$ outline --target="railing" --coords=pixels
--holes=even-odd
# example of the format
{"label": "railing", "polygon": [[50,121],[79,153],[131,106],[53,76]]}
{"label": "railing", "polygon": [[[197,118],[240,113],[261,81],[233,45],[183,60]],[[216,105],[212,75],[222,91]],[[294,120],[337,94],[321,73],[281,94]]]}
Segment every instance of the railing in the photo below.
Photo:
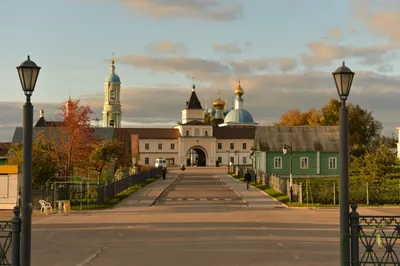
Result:
{"label": "railing", "polygon": [[15,206],[13,212],[14,212],[14,216],[11,220],[7,221],[0,221],[0,266],[20,266],[19,260],[20,254],[20,244],[21,220],[19,216],[20,211],[18,206]]}
{"label": "railing", "polygon": [[133,186],[137,184],[143,183],[145,181],[149,178],[155,177],[160,171],[157,167],[156,169],[152,169],[148,171],[141,172],[124,178],[107,184],[102,186],[98,187],[97,192],[97,204],[102,204],[120,193]]}
{"label": "railing", "polygon": [[352,211],[350,215],[351,245],[351,266],[366,265],[374,265],[378,266],[389,265],[400,265],[399,254],[400,256],[400,243],[397,242],[400,237],[400,216],[367,216],[359,215],[357,211],[357,204],[353,203],[351,207]]}

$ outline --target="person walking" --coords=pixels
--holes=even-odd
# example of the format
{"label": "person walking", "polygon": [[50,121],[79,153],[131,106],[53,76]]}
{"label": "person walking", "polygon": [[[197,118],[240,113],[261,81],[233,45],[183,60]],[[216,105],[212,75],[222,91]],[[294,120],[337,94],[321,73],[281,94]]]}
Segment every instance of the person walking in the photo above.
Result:
{"label": "person walking", "polygon": [[246,173],[244,177],[246,184],[247,190],[248,190],[250,185],[251,179],[251,174],[250,174],[248,169],[247,168]]}
{"label": "person walking", "polygon": [[167,179],[166,178],[166,176],[167,170],[165,166],[162,170],[163,180]]}

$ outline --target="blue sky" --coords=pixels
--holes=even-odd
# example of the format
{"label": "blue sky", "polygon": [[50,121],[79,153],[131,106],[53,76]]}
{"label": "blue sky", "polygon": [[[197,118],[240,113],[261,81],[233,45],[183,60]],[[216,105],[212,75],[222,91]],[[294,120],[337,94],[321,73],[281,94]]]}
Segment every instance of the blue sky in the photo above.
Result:
{"label": "blue sky", "polygon": [[[354,90],[350,100],[373,112],[374,116],[384,124],[386,133],[392,132],[397,123],[396,106],[393,95],[398,93],[398,72],[400,68],[397,62],[400,34],[396,32],[396,22],[400,22],[399,1],[379,0],[352,0],[330,1],[296,0],[267,1],[263,0],[191,0],[101,0],[36,0],[4,1],[0,10],[0,23],[7,26],[0,29],[2,39],[0,50],[4,63],[0,65],[0,78],[3,82],[3,96],[0,103],[0,108],[10,111],[10,117],[0,123],[0,141],[11,140],[13,128],[19,125],[23,96],[15,67],[25,60],[28,54],[42,69],[33,99],[36,109],[35,120],[40,108],[45,108],[45,114],[56,120],[57,106],[70,95],[90,104],[96,112],[96,117],[100,118],[104,77],[108,74],[111,55],[115,54],[117,73],[121,78],[123,91],[123,105],[125,125],[141,126],[145,124],[170,126],[180,119],[180,111],[190,91],[191,77],[195,75],[200,99],[209,101],[216,97],[216,87],[221,87],[222,97],[230,100],[238,69],[245,91],[245,108],[252,113],[256,120],[266,124],[279,119],[280,114],[292,108],[304,110],[321,107],[331,97],[336,97],[330,73],[344,60],[353,71],[357,72]],[[228,64],[233,70],[231,74],[225,73]],[[221,68],[213,67],[221,61]],[[163,95],[175,100],[167,101]],[[279,105],[276,99],[284,99]]]}

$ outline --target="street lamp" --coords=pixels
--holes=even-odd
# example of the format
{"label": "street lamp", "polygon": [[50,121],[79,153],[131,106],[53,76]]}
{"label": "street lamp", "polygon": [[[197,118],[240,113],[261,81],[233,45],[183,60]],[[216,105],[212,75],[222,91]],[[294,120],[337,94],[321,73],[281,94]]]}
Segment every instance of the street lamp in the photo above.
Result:
{"label": "street lamp", "polygon": [[252,161],[252,169],[254,172],[255,176],[254,181],[256,185],[257,182],[257,177],[256,179],[257,172],[255,168],[255,162],[254,158],[255,156],[255,152],[256,150],[254,146],[253,145],[250,149],[251,152],[249,156]]}
{"label": "street lamp", "polygon": [[21,260],[21,265],[30,266],[31,260],[31,236],[32,202],[32,196],[31,192],[32,186],[32,155],[33,123],[33,106],[31,102],[31,97],[35,88],[40,69],[28,56],[27,60],[22,63],[17,69],[22,88],[26,97],[26,101],[23,107],[23,170],[22,191],[21,202],[22,206],[21,215],[22,224],[21,243],[21,252],[20,256]]}
{"label": "street lamp", "polygon": [[240,164],[239,159],[239,149],[238,149],[234,151],[235,155],[237,155],[237,162],[238,172],[238,176],[240,173],[240,167],[239,162]]}
{"label": "street lamp", "polygon": [[285,156],[288,152],[289,150],[290,156],[290,173],[289,178],[290,196],[290,202],[292,202],[293,198],[293,193],[292,182],[293,184],[292,175],[292,148],[293,146],[291,142],[290,145],[285,144],[283,147],[282,151]]}
{"label": "street lamp", "polygon": [[345,61],[336,71],[332,73],[340,100],[341,100],[340,115],[340,151],[339,155],[340,159],[339,165],[340,165],[340,229],[341,266],[350,265],[349,227],[349,152],[348,147],[349,143],[348,136],[349,132],[348,127],[348,110],[346,106],[346,100],[349,95],[352,83],[355,73],[345,66]]}
{"label": "street lamp", "polygon": [[229,174],[231,170],[230,169],[230,155],[231,151],[230,150],[226,150],[227,158],[227,162],[228,172]]}

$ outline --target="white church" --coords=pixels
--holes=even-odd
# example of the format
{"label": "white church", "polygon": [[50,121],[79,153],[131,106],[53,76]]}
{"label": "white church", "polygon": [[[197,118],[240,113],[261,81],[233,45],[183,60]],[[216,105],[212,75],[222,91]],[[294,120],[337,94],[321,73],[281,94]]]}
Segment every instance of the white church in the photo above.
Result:
{"label": "white church", "polygon": [[[212,107],[208,109],[203,108],[196,93],[196,88],[194,84],[187,100],[181,112],[181,123],[172,128],[121,128],[122,114],[120,92],[121,94],[121,81],[115,70],[115,63],[112,59],[109,76],[107,75],[104,84],[105,88],[103,114],[103,127],[109,127],[114,128],[116,135],[120,140],[124,136],[125,140],[129,136],[132,157],[140,158],[138,163],[144,165],[152,165],[157,158],[165,158],[172,165],[181,165],[213,166],[217,164],[226,165],[230,162],[235,165],[243,166],[252,164],[249,156],[254,142],[256,124],[251,114],[243,108],[243,97],[244,91],[239,81],[234,93],[235,97],[235,106],[228,110],[226,103],[222,100],[219,93],[217,99],[212,103]],[[214,126],[205,122],[205,116],[206,112],[214,122]]]}

